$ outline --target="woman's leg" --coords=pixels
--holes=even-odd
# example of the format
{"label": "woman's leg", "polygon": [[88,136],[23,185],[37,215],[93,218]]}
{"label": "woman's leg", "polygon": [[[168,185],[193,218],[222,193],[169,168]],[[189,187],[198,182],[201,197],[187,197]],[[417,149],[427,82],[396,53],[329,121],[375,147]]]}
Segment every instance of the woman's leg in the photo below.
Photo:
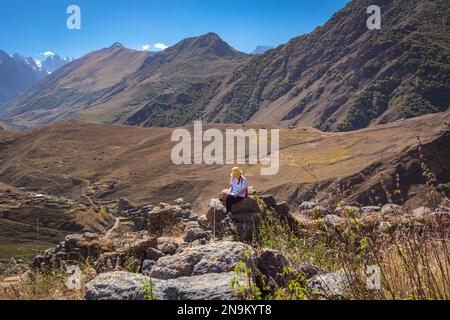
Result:
{"label": "woman's leg", "polygon": [[226,214],[231,213],[231,209],[233,204],[233,201],[234,197],[230,195],[228,195],[226,199]]}
{"label": "woman's leg", "polygon": [[226,207],[227,213],[230,213],[233,205],[238,203],[242,201],[244,198],[237,196],[236,197],[234,196],[228,195],[226,201]]}

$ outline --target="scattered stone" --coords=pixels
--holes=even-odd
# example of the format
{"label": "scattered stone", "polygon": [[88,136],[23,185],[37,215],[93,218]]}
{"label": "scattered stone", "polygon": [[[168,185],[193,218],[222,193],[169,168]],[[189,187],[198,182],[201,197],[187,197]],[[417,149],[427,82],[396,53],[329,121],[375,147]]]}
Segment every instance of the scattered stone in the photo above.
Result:
{"label": "scattered stone", "polygon": [[390,231],[392,229],[393,225],[390,223],[386,221],[381,221],[378,227],[378,229],[380,232],[384,232],[386,233]]}
{"label": "scattered stone", "polygon": [[145,254],[146,260],[157,261],[160,257],[164,256],[163,255],[162,251],[152,247],[148,249],[147,250]]}
{"label": "scattered stone", "polygon": [[323,271],[323,270],[318,267],[308,264],[309,265],[305,265],[298,268],[298,271],[307,279],[311,278],[319,274],[325,273]]}
{"label": "scattered stone", "polygon": [[384,214],[399,214],[403,212],[403,208],[399,205],[393,204],[386,204],[381,208],[381,212]]}
{"label": "scattered stone", "polygon": [[118,268],[122,268],[125,262],[126,258],[126,253],[124,252],[105,252],[107,253],[102,253],[98,258],[95,265],[95,270],[96,268],[97,273],[101,273],[108,272],[115,270]]}
{"label": "scattered stone", "polygon": [[146,276],[150,275],[151,268],[153,267],[156,261],[154,260],[146,259],[148,260],[144,260],[142,266],[141,271],[142,269],[142,274],[146,275]]}
{"label": "scattered stone", "polygon": [[316,203],[312,202],[305,201],[300,204],[299,209],[301,211],[308,210],[312,210],[315,206],[316,208]]}
{"label": "scattered stone", "polygon": [[412,211],[412,215],[417,218],[422,216],[427,215],[432,213],[432,210],[426,207],[419,207],[421,208],[416,208],[416,209]]}
{"label": "scattered stone", "polygon": [[309,210],[303,210],[302,213],[307,215],[314,219],[317,219],[322,218],[331,213],[328,209],[322,206],[315,206],[313,209]]}
{"label": "scattered stone", "polygon": [[187,219],[191,214],[190,210],[185,210],[178,206],[173,206],[164,203],[160,203],[160,205],[153,208],[148,214],[148,221],[149,229],[150,233],[162,235],[164,231],[178,225],[183,219]]}
{"label": "scattered stone", "polygon": [[90,232],[85,232],[83,235],[84,238],[89,241],[97,240],[99,237],[100,236],[96,233]]}
{"label": "scattered stone", "polygon": [[183,205],[181,204],[185,203],[183,198],[179,198],[175,200],[174,199],[174,203],[177,205]]}
{"label": "scattered stone", "polygon": [[275,210],[278,214],[286,216],[289,214],[290,208],[289,204],[287,202],[283,202],[275,206]]}
{"label": "scattered stone", "polygon": [[381,211],[381,207],[379,206],[365,206],[361,208],[363,215],[371,214],[372,213],[377,213]]}
{"label": "scattered stone", "polygon": [[161,237],[157,239],[158,243],[157,247],[163,254],[170,255],[175,254],[178,248],[178,244],[176,242],[172,241],[169,238]]}
{"label": "scattered stone", "polygon": [[81,241],[83,239],[83,235],[79,234],[70,234],[72,235],[68,235],[65,237],[64,244],[65,250],[69,252],[77,248],[79,241]]}
{"label": "scattered stone", "polygon": [[342,221],[344,219],[336,215],[327,215],[323,218],[322,223],[323,221],[324,225],[330,228],[336,228]]}
{"label": "scattered stone", "polygon": [[342,206],[344,207],[339,207],[335,209],[335,214],[341,216],[341,217],[350,216],[355,216],[360,214],[361,213],[361,209],[359,207],[353,206]]}
{"label": "scattered stone", "polygon": [[211,237],[211,233],[210,231],[206,231],[201,228],[199,223],[196,221],[190,221],[186,226],[183,239],[186,242],[192,242],[196,240],[203,239],[209,240]]}
{"label": "scattered stone", "polygon": [[343,299],[349,297],[349,281],[343,276],[338,273],[328,273],[326,274],[319,274],[313,277],[307,282],[307,286],[310,291],[314,294],[329,299]]}
{"label": "scattered stone", "polygon": [[261,195],[260,197],[268,208],[273,208],[278,204],[273,196],[273,195]]}
{"label": "scattered stone", "polygon": [[273,282],[279,286],[286,286],[290,279],[283,274],[284,269],[290,266],[288,262],[281,252],[271,249],[264,249],[257,255],[257,267],[262,274],[271,282]]}
{"label": "scattered stone", "polygon": [[450,214],[450,210],[447,210],[443,208],[439,208],[437,209],[430,214],[430,215],[434,217],[439,217],[437,218],[447,216]]}
{"label": "scattered stone", "polygon": [[149,248],[156,247],[158,243],[157,238],[153,237],[151,237],[146,239],[140,240],[131,244],[130,247],[130,251],[134,254],[138,256],[146,252]]}
{"label": "scattered stone", "polygon": [[205,216],[207,215],[203,215],[203,216],[198,217],[198,221],[201,226],[205,227],[209,227],[209,222],[207,217]]}
{"label": "scattered stone", "polygon": [[132,206],[129,201],[130,200],[124,199],[119,199],[117,202],[117,206],[120,211],[126,211],[133,207]]}

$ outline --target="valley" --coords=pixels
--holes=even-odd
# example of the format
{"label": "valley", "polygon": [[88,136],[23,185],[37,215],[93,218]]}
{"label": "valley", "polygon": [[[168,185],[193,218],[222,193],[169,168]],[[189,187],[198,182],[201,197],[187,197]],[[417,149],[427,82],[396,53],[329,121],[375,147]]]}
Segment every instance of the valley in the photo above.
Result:
{"label": "valley", "polygon": [[[0,181],[16,187],[25,187],[30,191],[68,197],[78,201],[83,194],[91,196],[94,200],[106,200],[126,198],[137,204],[142,204],[169,201],[183,197],[199,210],[204,210],[212,193],[227,186],[230,166],[208,165],[174,165],[171,160],[171,151],[176,143],[171,141],[172,128],[136,128],[132,127],[90,124],[62,123],[18,134],[0,130]],[[447,153],[449,112],[426,116],[346,133],[326,133],[312,128],[280,129],[280,170],[276,176],[260,176],[260,165],[244,165],[243,170],[257,191],[273,193],[280,200],[298,203],[314,196],[311,192],[316,187],[325,193],[337,181],[349,183],[345,197],[369,205],[372,200],[365,194],[373,189],[380,201],[384,200],[379,178],[383,173],[394,187],[393,177],[399,173],[402,185],[402,194],[405,199],[415,199],[413,186],[425,183],[419,178],[412,178],[415,174],[419,175],[417,164],[419,160],[417,135],[426,149],[426,156],[433,170],[443,182],[449,179]],[[242,125],[204,125],[205,130],[209,128],[242,128]],[[271,128],[263,125],[247,125],[246,128]],[[188,126],[188,130],[193,134],[193,126]],[[364,173],[364,179],[357,178]]]}

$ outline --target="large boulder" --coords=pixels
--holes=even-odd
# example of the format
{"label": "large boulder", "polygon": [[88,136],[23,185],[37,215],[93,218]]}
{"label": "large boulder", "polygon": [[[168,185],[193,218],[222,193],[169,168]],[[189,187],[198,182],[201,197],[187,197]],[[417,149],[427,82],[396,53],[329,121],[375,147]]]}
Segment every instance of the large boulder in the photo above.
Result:
{"label": "large boulder", "polygon": [[250,255],[250,259],[249,263],[255,265],[256,257],[252,248],[248,245],[238,242],[222,241],[220,242],[213,242],[202,245],[195,245],[182,248],[174,255],[160,258],[151,269],[150,276],[159,279],[172,279],[187,276],[200,275],[208,273],[222,273],[232,271],[239,261],[246,261],[246,251]]}
{"label": "large boulder", "polygon": [[164,203],[159,204],[161,205],[155,207],[148,213],[148,217],[149,231],[153,234],[162,234],[166,230],[178,225],[183,219],[188,219],[191,215],[191,211],[188,209],[184,209],[177,205],[172,206]]}
{"label": "large boulder", "polygon": [[324,274],[319,274],[315,276],[308,280],[307,287],[312,294],[318,296],[323,297],[329,299],[343,299],[348,298],[350,291],[350,285],[348,280],[346,276],[339,273],[328,273]]}
{"label": "large boulder", "polygon": [[225,207],[219,199],[211,199],[206,216],[209,225],[214,225],[214,223],[220,223],[226,216],[226,209]]}
{"label": "large boulder", "polygon": [[158,292],[164,292],[163,297],[170,298],[172,295],[172,291],[169,296],[167,288],[171,288],[175,287],[177,291],[177,300],[228,300],[236,297],[236,293],[232,285],[233,281],[235,278],[234,272],[228,272],[226,273],[211,273],[190,277],[184,277],[176,279],[167,280],[167,283],[162,282],[158,285],[156,285],[156,295],[158,298]]}
{"label": "large boulder", "polygon": [[431,214],[432,212],[432,210],[426,207],[419,207],[412,211],[412,215],[416,218],[419,218],[425,215]]}
{"label": "large boulder", "polygon": [[221,191],[218,196],[218,200],[222,202],[224,205],[226,201],[226,199],[227,198],[229,191],[230,193],[230,189],[225,189]]}
{"label": "large boulder", "polygon": [[148,249],[147,250],[145,254],[145,259],[148,260],[156,261],[163,256],[163,253],[159,250],[155,248],[152,247]]}
{"label": "large boulder", "polygon": [[281,202],[281,203],[275,206],[274,208],[275,210],[279,215],[286,216],[289,214],[290,209],[290,205],[286,202]]}
{"label": "large boulder", "polygon": [[232,212],[233,214],[244,213],[252,213],[259,212],[260,210],[258,203],[255,199],[248,197],[247,197],[240,202],[232,206]]}
{"label": "large boulder", "polygon": [[141,274],[137,274],[121,271],[116,272],[102,273],[90,282],[86,284],[86,289],[85,300],[143,300],[144,296],[143,291],[144,283],[148,278]]}
{"label": "large boulder", "polygon": [[283,275],[285,268],[290,266],[287,260],[282,253],[276,250],[270,249],[264,249],[258,253],[257,262],[257,267],[261,273],[265,276],[266,283],[273,283],[279,286],[287,286],[289,279]]}
{"label": "large boulder", "polygon": [[231,219],[235,222],[240,223],[253,223],[257,222],[260,217],[260,216],[258,213],[254,212],[248,212],[244,213],[234,213],[231,215]]}
{"label": "large boulder", "polygon": [[183,239],[186,242],[192,242],[196,240],[204,239],[209,240],[211,237],[211,233],[210,231],[206,231],[201,228],[199,223],[196,221],[191,221],[186,225],[184,234]]}
{"label": "large boulder", "polygon": [[121,252],[117,251],[119,252],[106,252],[101,254],[98,258],[95,264],[95,268],[97,272],[97,273],[101,273],[108,272],[112,271],[119,267],[123,267],[125,263],[127,255],[126,252]]}
{"label": "large boulder", "polygon": [[77,247],[78,249],[78,243],[83,239],[83,235],[79,234],[70,234],[72,235],[67,235],[64,240],[65,248],[66,251],[69,252],[75,250]]}
{"label": "large boulder", "polygon": [[300,211],[311,210],[316,206],[316,203],[314,202],[305,201],[303,202],[299,205],[299,209]]}
{"label": "large boulder", "polygon": [[152,279],[144,275],[125,272],[102,273],[86,285],[87,291],[85,297],[88,300],[145,300],[145,290],[147,294],[152,293],[153,297],[158,300],[227,300],[235,298],[236,294],[231,284],[236,275],[232,272],[217,274],[212,273],[189,277],[183,277],[168,280]]}
{"label": "large boulder", "polygon": [[335,228],[344,220],[340,216],[334,215],[326,215],[322,220],[322,221],[326,227],[334,229]]}
{"label": "large boulder", "polygon": [[381,212],[384,214],[393,215],[400,214],[404,211],[403,210],[402,206],[394,204],[386,204],[381,208]]}
{"label": "large boulder", "polygon": [[158,244],[157,239],[156,237],[149,237],[137,241],[130,244],[129,249],[130,253],[135,254],[133,255],[139,256],[143,254],[150,248],[156,248],[157,244]]}
{"label": "large boulder", "polygon": [[157,240],[158,243],[157,248],[159,250],[164,254],[166,255],[170,255],[175,254],[179,246],[178,243],[175,242],[168,238],[164,237],[159,237]]}
{"label": "large boulder", "polygon": [[274,208],[277,204],[276,200],[273,195],[261,195],[260,197],[265,204],[267,208]]}

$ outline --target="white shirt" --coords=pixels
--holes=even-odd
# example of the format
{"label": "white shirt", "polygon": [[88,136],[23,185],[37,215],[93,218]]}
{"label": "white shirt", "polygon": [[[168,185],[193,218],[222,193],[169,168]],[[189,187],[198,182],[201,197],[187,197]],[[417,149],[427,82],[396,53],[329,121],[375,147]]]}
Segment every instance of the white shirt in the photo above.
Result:
{"label": "white shirt", "polygon": [[248,188],[248,184],[247,179],[243,176],[241,176],[241,181],[242,182],[238,183],[238,178],[236,178],[232,177],[230,181],[231,189],[229,193],[231,195],[236,195],[242,197],[246,197],[246,189]]}

